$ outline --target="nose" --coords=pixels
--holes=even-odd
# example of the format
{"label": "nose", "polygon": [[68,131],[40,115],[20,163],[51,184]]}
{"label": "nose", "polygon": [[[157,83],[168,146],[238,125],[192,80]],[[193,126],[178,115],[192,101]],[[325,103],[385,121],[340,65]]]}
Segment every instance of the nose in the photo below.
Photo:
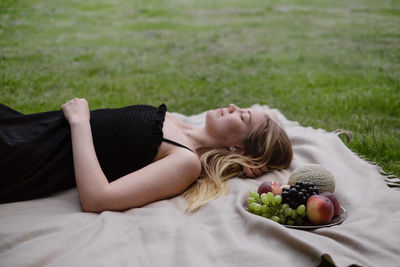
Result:
{"label": "nose", "polygon": [[238,109],[240,108],[234,104],[229,104],[228,109],[229,112],[231,113],[237,110]]}

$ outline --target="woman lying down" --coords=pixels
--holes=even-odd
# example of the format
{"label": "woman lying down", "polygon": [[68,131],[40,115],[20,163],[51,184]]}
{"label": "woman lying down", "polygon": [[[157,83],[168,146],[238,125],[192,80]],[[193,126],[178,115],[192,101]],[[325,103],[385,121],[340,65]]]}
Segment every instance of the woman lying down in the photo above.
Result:
{"label": "woman lying down", "polygon": [[244,109],[231,104],[227,107],[208,111],[204,127],[194,128],[184,123],[168,112],[164,104],[157,107],[137,105],[114,109],[101,109],[90,111],[87,100],[75,98],[62,105],[62,110],[24,115],[0,103],[0,203],[20,201],[43,197],[76,186],[78,191],[82,209],[89,212],[99,212],[107,210],[124,210],[145,205],[152,202],[181,194],[188,200],[186,211],[195,211],[210,201],[226,194],[228,190],[227,183],[228,178],[240,176],[254,177],[266,171],[282,169],[288,166],[292,158],[292,148],[288,137],[284,131],[277,123],[273,113],[269,110],[258,110]]}

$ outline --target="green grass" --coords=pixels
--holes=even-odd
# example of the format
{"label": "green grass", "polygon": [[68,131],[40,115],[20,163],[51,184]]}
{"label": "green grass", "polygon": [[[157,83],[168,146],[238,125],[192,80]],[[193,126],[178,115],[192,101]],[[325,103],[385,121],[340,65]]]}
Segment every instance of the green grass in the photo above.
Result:
{"label": "green grass", "polygon": [[87,98],[92,108],[115,107],[138,103],[157,104],[166,102],[170,110],[189,115],[231,103],[246,106],[258,103],[280,109],[289,119],[298,121],[303,125],[332,131],[340,127],[352,131],[355,138],[347,145],[353,150],[380,164],[386,171],[400,176],[400,1],[344,0],[330,2],[315,0],[302,1],[266,0],[170,0],[111,1],[97,0],[78,1],[44,0],[1,0],[0,5],[0,101],[26,113],[57,109],[67,100],[76,96]]}

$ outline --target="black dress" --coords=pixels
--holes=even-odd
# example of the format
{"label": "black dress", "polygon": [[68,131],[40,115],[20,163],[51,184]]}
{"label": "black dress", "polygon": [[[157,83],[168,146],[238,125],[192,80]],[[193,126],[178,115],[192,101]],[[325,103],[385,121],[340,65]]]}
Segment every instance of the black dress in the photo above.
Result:
{"label": "black dress", "polygon": [[[61,110],[27,115],[18,112],[0,103],[0,203],[27,200],[44,196],[76,186],[75,182],[70,131],[70,127]],[[114,109],[102,109],[91,111],[91,125],[95,150],[102,169],[110,182],[147,165],[152,162],[163,139],[162,129],[166,111],[166,107],[163,103],[159,108],[145,105],[137,105]]]}

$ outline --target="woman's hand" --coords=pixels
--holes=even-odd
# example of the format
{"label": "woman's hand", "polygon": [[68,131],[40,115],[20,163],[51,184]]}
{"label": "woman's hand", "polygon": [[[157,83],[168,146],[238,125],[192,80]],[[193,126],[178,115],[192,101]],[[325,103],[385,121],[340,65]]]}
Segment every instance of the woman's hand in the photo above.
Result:
{"label": "woman's hand", "polygon": [[243,174],[242,172],[241,177],[243,177],[254,178],[259,176],[267,172],[268,171],[268,167],[266,166],[261,167],[263,168],[255,168],[243,167]]}
{"label": "woman's hand", "polygon": [[86,122],[90,120],[90,112],[88,102],[83,98],[75,98],[71,100],[62,105],[62,110],[66,119],[71,125],[73,124],[77,124],[82,122]]}

